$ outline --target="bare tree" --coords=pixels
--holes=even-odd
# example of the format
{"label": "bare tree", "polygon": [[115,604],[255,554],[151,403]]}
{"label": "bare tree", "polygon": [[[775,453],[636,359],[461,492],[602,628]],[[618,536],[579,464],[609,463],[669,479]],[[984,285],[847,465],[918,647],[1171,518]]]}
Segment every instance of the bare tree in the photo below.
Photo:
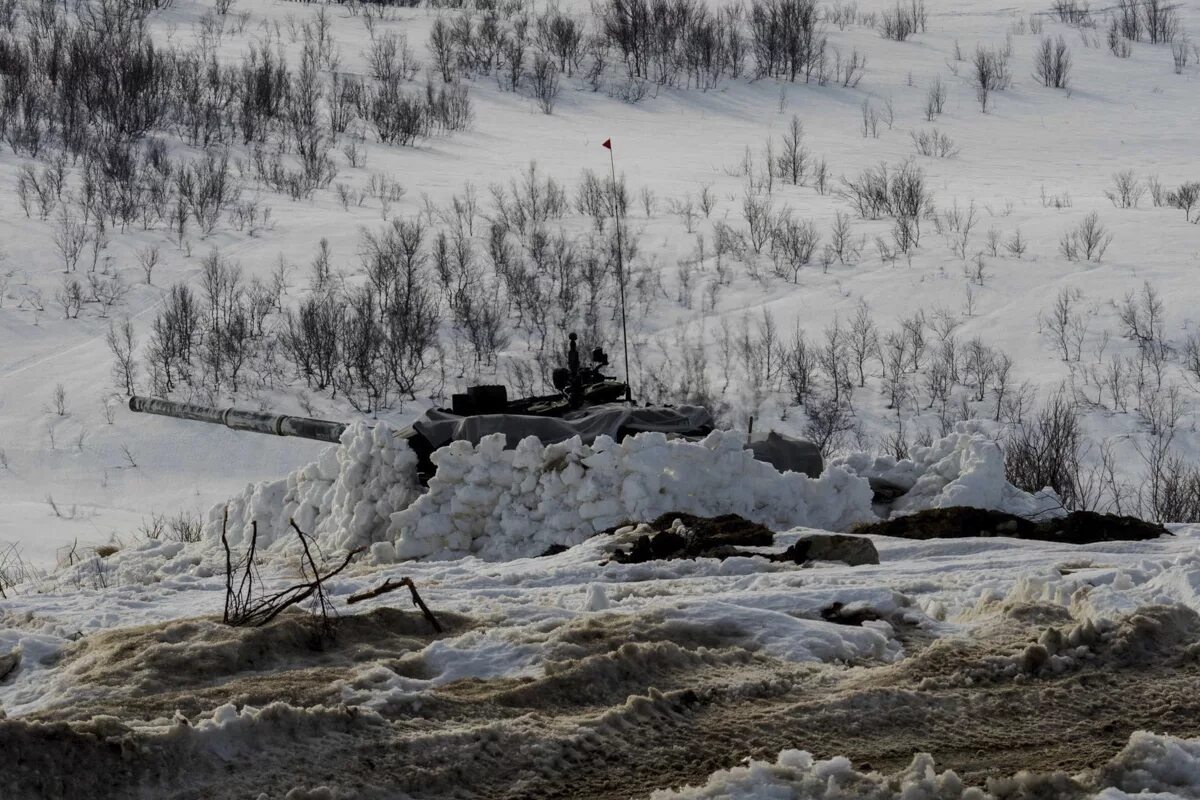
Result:
{"label": "bare tree", "polygon": [[1063,360],[1079,362],[1087,330],[1087,316],[1076,308],[1083,294],[1077,289],[1063,288],[1059,293],[1051,310],[1042,315],[1042,319]]}
{"label": "bare tree", "polygon": [[994,92],[1002,91],[1010,85],[1011,81],[1008,64],[1008,57],[1005,51],[980,45],[976,49],[973,65],[974,71],[973,78],[976,90],[976,97],[980,104],[982,112],[986,113],[991,103],[991,97]]}
{"label": "bare tree", "polygon": [[157,246],[149,246],[138,251],[137,254],[139,265],[145,276],[146,284],[150,285],[152,281],[152,275],[153,271],[158,264],[160,254]]}
{"label": "bare tree", "polygon": [[926,101],[925,115],[926,121],[933,122],[935,118],[943,113],[947,92],[946,88],[939,75],[935,77],[928,89]]}
{"label": "bare tree", "polygon": [[54,229],[52,233],[52,238],[64,266],[64,271],[69,273],[75,271],[87,240],[87,223],[81,220],[73,213],[68,205],[63,204],[60,208]]}
{"label": "bare tree", "polygon": [[111,323],[106,337],[106,341],[114,359],[112,374],[115,385],[123,388],[127,395],[135,394],[135,383],[138,366],[134,355],[135,349],[133,326],[131,320],[127,318],[120,324]]}
{"label": "bare tree", "polygon": [[[1191,221],[1191,211],[1200,204],[1200,180],[1182,184],[1177,190],[1166,193],[1166,201],[1167,205],[1184,210],[1186,220]],[[1195,222],[1200,223],[1200,215],[1198,215]]]}
{"label": "bare tree", "polygon": [[814,377],[819,363],[813,348],[809,345],[802,329],[797,325],[790,342],[783,350],[781,357],[781,367],[795,403],[799,405],[806,405],[814,384]]}
{"label": "bare tree", "polygon": [[849,343],[849,349],[858,375],[859,387],[865,387],[865,363],[879,351],[879,339],[878,330],[870,314],[870,310],[865,302],[860,302],[855,315],[851,323],[848,337]]}
{"label": "bare tree", "polygon": [[1014,428],[1005,442],[1005,466],[1006,480],[1027,492],[1036,492],[1048,487],[1054,490],[1068,509],[1086,508],[1089,492],[1084,490],[1082,464],[1086,449],[1086,439],[1076,408],[1064,392],[1058,391],[1033,419]]}
{"label": "bare tree", "polygon": [[1064,89],[1068,87],[1071,64],[1071,58],[1069,49],[1063,37],[1059,36],[1055,41],[1048,37],[1043,38],[1035,51],[1034,61],[1035,76],[1045,87]]}
{"label": "bare tree", "polygon": [[1113,175],[1113,187],[1105,191],[1105,195],[1109,198],[1115,207],[1124,209],[1137,207],[1140,198],[1144,195],[1146,188],[1141,182],[1137,180],[1132,170],[1124,170]]}
{"label": "bare tree", "polygon": [[1076,227],[1066,231],[1060,240],[1060,251],[1069,261],[1100,261],[1111,242],[1113,237],[1102,224],[1096,212],[1091,212]]}
{"label": "bare tree", "polygon": [[559,93],[559,68],[551,58],[538,54],[534,59],[533,66],[530,72],[530,83],[533,95],[541,111],[548,115],[552,113]]}
{"label": "bare tree", "polygon": [[799,185],[804,183],[809,160],[809,154],[803,143],[804,132],[802,123],[797,115],[793,115],[790,121],[788,129],[784,134],[782,144],[782,152],[777,156],[776,161],[778,174],[783,178],[794,185]]}
{"label": "bare tree", "polygon": [[65,319],[77,319],[84,303],[83,289],[79,281],[73,278],[65,278],[63,285],[55,292],[55,300],[63,310]]}

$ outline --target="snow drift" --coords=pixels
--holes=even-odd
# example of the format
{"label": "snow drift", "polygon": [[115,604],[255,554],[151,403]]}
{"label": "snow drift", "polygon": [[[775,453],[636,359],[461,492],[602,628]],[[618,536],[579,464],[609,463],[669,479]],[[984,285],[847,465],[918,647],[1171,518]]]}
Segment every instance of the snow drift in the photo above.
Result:
{"label": "snow drift", "polygon": [[903,461],[859,453],[834,461],[818,479],[778,470],[753,458],[739,433],[718,430],[698,443],[647,432],[617,442],[603,435],[590,445],[575,439],[548,445],[531,436],[509,450],[501,433],[484,437],[477,445],[457,440],[432,454],[437,470],[426,491],[416,482],[416,456],[390,426],[356,424],[346,430],[341,443],[283,480],[250,485],[226,505],[211,509],[205,527],[205,541],[218,547],[223,524],[232,547],[244,549],[257,522],[258,548],[267,554],[294,546],[289,519],[329,550],[368,546],[377,562],[426,557],[442,559],[473,555],[490,561],[536,556],[552,545],[574,545],[603,530],[627,521],[653,518],[674,511],[703,515],[735,513],[778,530],[802,526],[838,531],[874,518],[869,478],[883,478],[907,491],[893,506],[899,512],[962,504],[1029,514],[1049,504],[1004,482],[1002,450],[977,427],[966,426]]}
{"label": "snow drift", "polygon": [[775,762],[752,760],[746,765],[712,773],[705,785],[653,792],[651,800],[755,800],[759,798],[844,798],[849,797],[914,800],[996,800],[1000,798],[1029,796],[1127,798],[1133,795],[1181,797],[1192,797],[1200,775],[1200,741],[1138,731],[1131,735],[1126,746],[1102,768],[1077,775],[1023,772],[1011,777],[990,778],[985,789],[966,785],[953,770],[939,771],[933,758],[927,753],[917,753],[908,767],[890,775],[855,767],[847,757],[839,756],[821,761],[805,751],[795,749],[781,750]]}
{"label": "snow drift", "polygon": [[1049,488],[1032,495],[1006,482],[1003,451],[999,444],[987,435],[985,425],[977,421],[958,423],[954,432],[928,446],[913,447],[911,458],[900,460],[887,456],[872,457],[869,453],[859,452],[831,460],[831,464],[840,466],[857,475],[882,481],[905,491],[892,505],[892,514],[910,513],[926,509],[965,506],[999,510],[1024,516],[1065,513],[1058,497]]}

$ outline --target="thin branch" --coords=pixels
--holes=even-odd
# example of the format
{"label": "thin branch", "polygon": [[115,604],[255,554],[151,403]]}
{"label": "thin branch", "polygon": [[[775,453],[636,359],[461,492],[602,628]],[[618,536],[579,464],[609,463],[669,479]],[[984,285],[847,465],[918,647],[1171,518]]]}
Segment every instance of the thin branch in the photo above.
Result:
{"label": "thin branch", "polygon": [[418,593],[414,583],[408,576],[394,582],[389,578],[378,587],[351,595],[347,600],[347,604],[352,604],[376,597],[403,587],[409,588],[414,606],[418,607],[437,633],[443,633],[443,628],[421,598]]}

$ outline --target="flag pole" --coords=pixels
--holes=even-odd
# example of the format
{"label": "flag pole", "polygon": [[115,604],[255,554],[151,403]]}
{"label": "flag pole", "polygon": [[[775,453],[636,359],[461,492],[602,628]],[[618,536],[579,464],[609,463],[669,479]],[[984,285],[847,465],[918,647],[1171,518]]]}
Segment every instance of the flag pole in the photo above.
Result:
{"label": "flag pole", "polygon": [[614,209],[614,222],[617,240],[617,259],[618,277],[621,311],[622,333],[626,382],[626,402],[632,403],[630,379],[625,292],[625,272],[623,264],[623,246],[620,217],[621,215],[620,200],[615,170],[615,160],[611,137],[602,144],[610,152],[610,166],[612,177],[612,193]]}

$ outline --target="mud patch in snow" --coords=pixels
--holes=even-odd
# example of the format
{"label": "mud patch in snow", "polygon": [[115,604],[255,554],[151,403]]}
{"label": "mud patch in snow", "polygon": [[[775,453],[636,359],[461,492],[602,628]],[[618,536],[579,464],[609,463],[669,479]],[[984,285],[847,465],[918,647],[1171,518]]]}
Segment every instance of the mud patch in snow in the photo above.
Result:
{"label": "mud patch in snow", "polygon": [[[195,618],[98,633],[69,645],[61,655],[61,665],[49,681],[61,687],[71,702],[50,707],[32,715],[36,719],[84,719],[97,714],[113,714],[127,720],[149,720],[181,713],[191,717],[226,702],[262,706],[279,700],[305,707],[340,700],[331,684],[355,665],[402,657],[407,653],[420,652],[437,639],[423,615],[382,607],[365,614],[340,617],[335,640],[319,650],[313,648],[312,629],[306,613],[286,613],[261,628],[231,628],[216,618]],[[472,628],[474,622],[460,615],[445,612],[443,624],[456,636]]]}
{"label": "mud patch in snow", "polygon": [[[450,648],[455,639],[427,641],[415,614],[400,618],[389,640],[359,643],[365,663],[322,665],[292,676],[309,682],[311,692],[294,694],[290,704],[228,706],[196,675],[193,691],[211,710],[144,721],[145,702],[114,685],[122,673],[166,710],[183,697],[158,670],[176,662],[157,652],[140,667],[135,647],[170,648],[152,636],[206,633],[202,622],[108,634],[111,669],[96,660],[83,672],[111,693],[103,711],[89,698],[76,707],[0,723],[0,751],[18,754],[0,767],[0,791],[14,797],[63,796],[191,798],[274,796],[323,786],[341,797],[644,797],[653,791],[692,785],[684,797],[790,796],[817,778],[851,797],[1005,797],[1025,794],[1081,797],[1099,791],[1175,790],[1192,785],[1200,745],[1163,736],[1200,736],[1200,670],[1188,649],[1198,629],[1196,614],[1178,607],[1144,608],[1104,629],[1070,618],[1063,633],[1097,631],[1093,659],[1080,659],[1072,671],[1029,670],[1021,680],[963,680],[989,659],[1020,659],[1024,648],[1046,637],[1047,627],[1002,614],[971,637],[907,642],[908,659],[865,658],[857,666],[788,660],[759,638],[746,610],[724,616],[716,605],[674,617],[668,607],[637,615],[605,611],[553,625],[527,627],[528,642],[507,641],[508,649],[537,645],[542,667],[526,675],[469,675],[441,682],[416,669],[415,648]],[[215,660],[233,659],[238,683],[273,691],[274,672],[254,671],[243,649]],[[486,637],[482,625],[456,638]],[[392,702],[370,703],[390,691]],[[426,656],[425,666],[449,669]]]}

